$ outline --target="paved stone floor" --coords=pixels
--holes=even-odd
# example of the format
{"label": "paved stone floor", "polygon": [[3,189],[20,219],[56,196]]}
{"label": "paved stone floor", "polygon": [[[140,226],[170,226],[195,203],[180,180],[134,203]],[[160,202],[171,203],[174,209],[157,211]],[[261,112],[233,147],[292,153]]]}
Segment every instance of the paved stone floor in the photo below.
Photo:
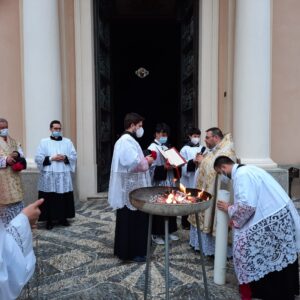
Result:
{"label": "paved stone floor", "polygon": [[[19,299],[70,299],[74,300],[85,299],[143,299],[143,292],[145,264],[137,263],[123,263],[112,255],[113,246],[115,215],[109,208],[105,200],[92,200],[82,204],[77,210],[76,218],[72,222],[72,227],[55,227],[50,232],[42,228],[35,231],[35,249],[38,261],[35,274],[27,287],[23,291]],[[179,230],[180,240],[170,244],[170,299],[204,299],[204,288],[199,255],[188,246],[188,231]],[[208,278],[209,291],[211,300],[232,300],[239,299],[232,261],[227,262],[227,276],[225,285],[219,286],[213,283],[213,259],[205,259],[206,271]],[[149,299],[164,299],[164,246],[157,246],[152,248],[153,252],[152,257],[149,294]],[[296,204],[300,209],[300,201],[296,200]]]}

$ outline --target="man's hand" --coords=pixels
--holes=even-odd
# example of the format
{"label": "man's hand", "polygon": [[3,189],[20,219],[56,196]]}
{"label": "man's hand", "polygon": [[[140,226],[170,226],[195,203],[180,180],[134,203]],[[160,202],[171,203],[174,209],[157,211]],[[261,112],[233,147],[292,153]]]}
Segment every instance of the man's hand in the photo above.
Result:
{"label": "man's hand", "polygon": [[204,156],[200,154],[197,154],[195,158],[194,157],[194,162],[200,164],[204,158]]}
{"label": "man's hand", "polygon": [[14,164],[16,161],[13,156],[9,155],[8,157],[7,155],[6,161],[7,165],[11,165],[10,166]]}
{"label": "man's hand", "polygon": [[221,211],[228,212],[228,207],[231,205],[228,203],[220,200],[218,201],[217,202],[217,208],[221,210]]}
{"label": "man's hand", "polygon": [[169,162],[168,159],[165,163],[164,167],[166,170],[170,170],[174,168],[173,167]]}
{"label": "man's hand", "polygon": [[39,208],[39,207],[44,201],[44,199],[40,199],[38,200],[24,208],[22,212],[28,217],[29,222],[31,226],[31,228],[36,228],[37,226],[37,222],[41,212]]}
{"label": "man's hand", "polygon": [[152,166],[152,164],[154,160],[154,159],[151,155],[147,155],[149,156],[146,156],[146,159],[150,167],[151,164]]}
{"label": "man's hand", "polygon": [[65,155],[58,154],[56,155],[51,157],[51,160],[54,161],[59,161],[57,162],[61,161],[64,161],[65,159]]}
{"label": "man's hand", "polygon": [[16,151],[14,151],[8,156],[10,156],[15,159],[16,159],[21,156],[20,155],[17,151]]}

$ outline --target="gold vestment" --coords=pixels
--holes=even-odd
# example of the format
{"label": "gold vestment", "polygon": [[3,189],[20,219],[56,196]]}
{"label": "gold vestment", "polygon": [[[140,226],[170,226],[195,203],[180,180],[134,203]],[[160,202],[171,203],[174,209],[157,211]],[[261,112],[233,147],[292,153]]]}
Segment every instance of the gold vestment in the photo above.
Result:
{"label": "gold vestment", "polygon": [[[212,205],[208,209],[204,211],[199,213],[200,229],[203,233],[213,233],[215,230],[215,218],[216,202],[215,187],[217,174],[213,167],[216,158],[223,155],[227,156],[236,162],[236,156],[233,143],[231,134],[229,133],[224,136],[224,137],[219,144],[214,147],[210,152],[206,154],[199,167],[198,174],[196,181],[196,186],[199,190],[203,189],[212,195]],[[195,215],[190,215],[188,220],[192,225],[196,227]]]}
{"label": "gold vestment", "polygon": [[[0,168],[0,205],[6,205],[11,204],[22,201],[24,196],[23,191],[20,172],[14,172],[8,164],[6,168]],[[6,141],[2,138],[0,138],[0,156],[6,156],[10,155],[14,151],[18,151],[19,144],[15,140],[8,136]]]}

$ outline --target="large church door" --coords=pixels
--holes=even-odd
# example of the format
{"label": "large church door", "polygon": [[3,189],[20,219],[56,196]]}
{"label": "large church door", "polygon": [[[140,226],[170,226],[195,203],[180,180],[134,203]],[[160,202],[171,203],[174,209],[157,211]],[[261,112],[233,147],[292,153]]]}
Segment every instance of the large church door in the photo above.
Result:
{"label": "large church door", "polygon": [[198,38],[199,32],[198,28],[199,24],[199,0],[187,0],[185,1],[179,1],[179,14],[181,17],[181,72],[180,81],[181,89],[180,102],[181,138],[185,139],[187,127],[198,126]]}
{"label": "large church door", "polygon": [[107,190],[109,181],[112,152],[112,112],[111,89],[111,74],[110,51],[110,34],[109,13],[111,8],[109,0],[94,0],[94,32],[95,66],[95,92],[96,124],[96,151],[98,192]]}
{"label": "large church door", "polygon": [[163,122],[167,123],[171,128],[170,142],[179,149],[184,141],[186,128],[190,126],[198,126],[198,97],[197,93],[198,51],[198,18],[199,0],[143,0],[94,0],[94,8],[95,77],[97,164],[98,192],[107,190],[109,181],[113,144],[123,132],[123,121],[125,114],[132,111],[139,113],[145,117],[145,135],[140,141],[142,148],[146,148],[152,142],[156,123]]}

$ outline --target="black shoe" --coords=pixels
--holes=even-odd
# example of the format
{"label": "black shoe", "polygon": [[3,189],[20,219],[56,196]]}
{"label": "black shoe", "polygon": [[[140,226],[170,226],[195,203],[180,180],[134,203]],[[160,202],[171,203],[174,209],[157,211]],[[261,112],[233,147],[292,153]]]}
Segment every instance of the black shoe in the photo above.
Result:
{"label": "black shoe", "polygon": [[63,226],[67,226],[65,227],[70,226],[70,224],[67,219],[63,220],[58,223]]}
{"label": "black shoe", "polygon": [[146,262],[146,256],[135,256],[132,260],[132,261],[140,263],[145,262]]}
{"label": "black shoe", "polygon": [[49,230],[53,229],[54,226],[53,225],[51,221],[48,221],[46,224],[46,229]]}

